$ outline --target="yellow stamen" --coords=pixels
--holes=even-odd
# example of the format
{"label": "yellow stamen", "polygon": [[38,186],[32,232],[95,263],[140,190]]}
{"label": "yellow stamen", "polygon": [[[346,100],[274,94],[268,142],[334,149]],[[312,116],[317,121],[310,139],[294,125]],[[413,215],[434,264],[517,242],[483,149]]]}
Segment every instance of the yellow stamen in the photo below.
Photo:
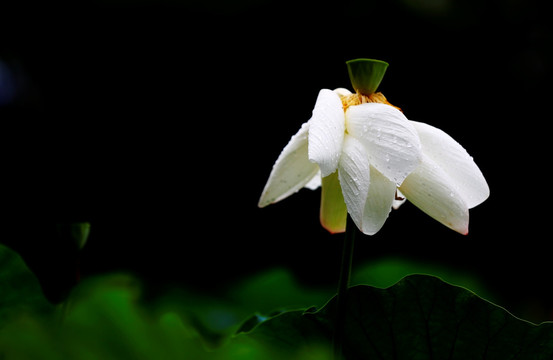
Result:
{"label": "yellow stamen", "polygon": [[379,103],[388,105],[392,106],[401,111],[399,107],[392,105],[381,92],[377,92],[370,95],[369,96],[358,93],[351,94],[349,95],[341,96],[341,100],[343,105],[344,113],[351,106],[363,104],[368,103]]}

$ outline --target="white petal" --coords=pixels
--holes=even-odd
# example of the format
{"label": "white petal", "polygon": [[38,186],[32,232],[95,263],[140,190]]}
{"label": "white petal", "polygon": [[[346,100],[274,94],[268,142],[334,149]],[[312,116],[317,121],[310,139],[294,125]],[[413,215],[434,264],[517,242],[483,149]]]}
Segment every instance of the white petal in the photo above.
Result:
{"label": "white petal", "polygon": [[371,166],[371,185],[363,213],[363,227],[361,230],[364,234],[373,235],[377,233],[384,225],[392,208],[396,192],[396,184]]}
{"label": "white petal", "polygon": [[417,133],[414,127],[400,111],[391,106],[377,103],[369,103],[349,107],[346,114],[346,128],[348,133],[359,139],[365,146],[369,152],[369,161],[378,171],[397,184],[401,184],[406,177],[418,166],[421,156],[421,144]]}
{"label": "white petal", "polygon": [[367,197],[369,191],[370,177],[370,168],[367,151],[363,145],[356,139],[352,136],[346,135],[344,139],[342,154],[338,167],[338,176],[344,199],[348,212],[359,229],[363,228],[363,214]]}
{"label": "white petal", "polygon": [[391,210],[395,196],[396,186],[395,182],[390,180],[373,167],[371,167],[371,183],[364,210],[363,219],[362,232],[368,235],[374,235],[382,228]]}
{"label": "white petal", "polygon": [[343,109],[341,101],[338,95],[334,92],[327,89],[322,89],[319,94],[313,111],[313,115],[309,122],[308,148],[309,160],[318,164],[321,170],[322,177],[325,177],[332,173],[336,170],[339,160],[344,136],[345,126],[345,121]]}
{"label": "white petal", "polygon": [[258,204],[259,207],[263,207],[281,200],[296,192],[312,180],[318,173],[319,169],[317,164],[310,162],[308,158],[308,131],[309,127],[308,123],[304,123],[297,134],[294,135],[279,156],[273,167]]}
{"label": "white petal", "polygon": [[431,159],[424,154],[420,166],[407,177],[400,187],[401,192],[407,197],[407,199],[431,217],[452,229],[462,234],[467,234],[468,230],[469,216],[468,207],[464,199],[457,191],[455,186],[446,172]]}
{"label": "white petal", "polygon": [[482,173],[471,157],[463,147],[450,136],[443,131],[427,124],[411,121],[419,135],[422,146],[422,151],[445,171],[449,175],[451,183],[459,194],[465,201],[468,207],[471,208],[486,200],[489,195],[489,187]]}
{"label": "white petal", "polygon": [[315,190],[320,187],[322,183],[321,178],[321,176],[320,169],[315,176],[307,183],[303,186],[311,190]]}
{"label": "white petal", "polygon": [[395,196],[396,184],[390,180],[369,164],[368,157],[368,152],[361,142],[351,136],[347,135],[345,136],[342,155],[338,167],[338,173],[343,196],[349,213],[356,225],[364,234],[373,235],[379,231],[384,224],[390,212]]}

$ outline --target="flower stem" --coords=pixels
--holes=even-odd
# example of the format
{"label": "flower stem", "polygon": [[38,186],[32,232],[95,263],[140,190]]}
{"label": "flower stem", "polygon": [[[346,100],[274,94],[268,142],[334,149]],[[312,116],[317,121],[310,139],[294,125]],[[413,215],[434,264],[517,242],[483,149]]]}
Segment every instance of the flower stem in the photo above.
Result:
{"label": "flower stem", "polygon": [[354,244],[357,231],[356,226],[348,213],[347,220],[346,229],[343,246],[341,265],[336,305],[336,314],[334,326],[333,345],[334,359],[338,360],[342,359],[343,342],[345,329],[345,319],[347,311],[347,291],[349,287],[352,264]]}

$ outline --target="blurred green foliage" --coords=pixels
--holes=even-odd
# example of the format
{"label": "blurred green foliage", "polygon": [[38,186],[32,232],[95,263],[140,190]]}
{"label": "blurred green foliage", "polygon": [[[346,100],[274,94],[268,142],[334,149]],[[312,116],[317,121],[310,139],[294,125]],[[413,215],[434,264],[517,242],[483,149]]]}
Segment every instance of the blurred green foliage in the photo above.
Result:
{"label": "blurred green foliage", "polygon": [[[140,281],[128,274],[114,274],[86,279],[74,289],[68,300],[63,305],[53,306],[44,298],[37,280],[17,253],[0,244],[0,358],[4,360],[45,359],[199,359],[275,359],[270,350],[244,335],[234,336],[235,332],[248,317],[257,312],[265,319],[284,310],[323,304],[332,294],[326,291],[306,290],[296,283],[292,275],[285,270],[277,269],[255,276],[233,287],[221,298],[210,297],[184,289],[176,289],[150,302],[144,302],[144,290]],[[310,354],[324,360],[322,349]],[[297,357],[303,359],[305,354],[300,351]]]}
{"label": "blurred green foliage", "polygon": [[18,254],[14,251],[6,246],[0,245],[0,330],[8,323],[22,314],[50,314],[54,311],[54,307],[45,298],[42,292],[39,282]]}
{"label": "blurred green foliage", "polygon": [[[140,281],[128,274],[113,274],[85,279],[73,291],[65,303],[55,306],[47,302],[36,279],[16,252],[0,245],[0,360],[53,359],[60,360],[117,359],[191,359],[197,360],[270,359],[331,359],[330,341],[333,313],[333,289],[312,288],[297,282],[292,273],[283,269],[275,269],[252,276],[223,290],[221,296],[210,296],[182,288],[173,290],[151,299]],[[508,329],[506,341],[511,342],[524,336],[543,335],[551,324],[539,327],[517,319],[502,309],[477,297],[471,292],[459,287],[453,287],[433,277],[420,276],[413,279],[427,283],[405,287],[395,283],[409,273],[439,273],[441,278],[467,287],[479,285],[469,276],[461,275],[439,267],[396,259],[385,259],[355,269],[353,283],[376,285],[355,287],[356,296],[350,314],[366,328],[362,331],[352,326],[347,339],[350,355],[365,351],[366,336],[390,336],[388,332],[379,330],[390,316],[396,322],[407,316],[413,326],[409,333],[425,328],[420,320],[425,308],[438,312],[432,329],[439,336],[439,328],[461,325],[468,314],[458,310],[474,309],[474,317],[463,330],[468,337],[476,330],[496,326],[501,330]],[[439,298],[449,299],[449,303],[435,302],[429,294],[440,294]],[[448,305],[457,303],[457,309],[449,314]],[[550,341],[543,341],[544,346],[553,346]],[[390,295],[397,300],[388,302]],[[400,321],[398,328],[403,333]],[[401,338],[399,333],[392,336]]]}

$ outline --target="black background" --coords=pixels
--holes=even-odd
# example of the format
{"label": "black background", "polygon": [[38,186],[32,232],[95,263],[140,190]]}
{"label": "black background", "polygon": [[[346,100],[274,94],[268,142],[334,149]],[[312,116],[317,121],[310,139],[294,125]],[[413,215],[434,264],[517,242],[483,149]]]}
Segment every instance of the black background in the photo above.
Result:
{"label": "black background", "polygon": [[[345,61],[359,57],[377,58],[391,63],[379,90],[409,118],[439,127],[459,141],[474,157],[488,181],[492,194],[486,202],[472,210],[469,236],[455,234],[408,203],[392,214],[381,232],[356,242],[355,263],[392,255],[441,264],[477,273],[488,287],[500,295],[506,305],[518,310],[523,302],[535,304],[540,320],[553,319],[549,222],[550,111],[553,35],[544,10],[531,0],[494,1],[429,0],[357,1],[328,3],[257,0],[238,2],[166,2],[91,2],[79,4],[20,5],[0,11],[0,60],[9,73],[10,98],[0,102],[2,166],[2,241],[20,251],[42,281],[49,298],[59,301],[74,281],[76,266],[83,276],[119,270],[131,271],[149,284],[182,284],[208,290],[270,266],[287,266],[305,283],[332,284],[336,281],[342,235],[329,235],[318,224],[319,191],[304,190],[278,204],[260,210],[256,204],[275,160],[291,136],[308,120],[320,88],[350,87]],[[56,235],[55,224],[89,220],[93,227],[77,266],[76,250]]]}

